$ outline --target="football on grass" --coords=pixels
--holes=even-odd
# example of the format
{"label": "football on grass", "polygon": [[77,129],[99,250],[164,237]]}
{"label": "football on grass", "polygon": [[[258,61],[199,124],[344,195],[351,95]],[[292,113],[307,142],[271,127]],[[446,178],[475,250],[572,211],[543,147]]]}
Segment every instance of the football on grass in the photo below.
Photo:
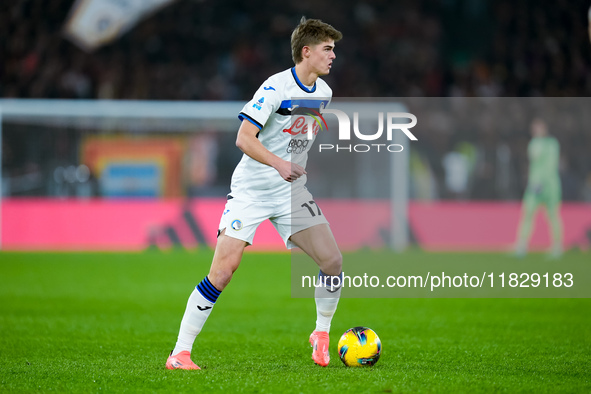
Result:
{"label": "football on grass", "polygon": [[381,352],[381,342],[378,336],[372,329],[365,327],[355,327],[346,331],[341,337],[338,343],[338,353],[341,360],[345,365],[350,367],[371,366],[375,364],[379,360]]}

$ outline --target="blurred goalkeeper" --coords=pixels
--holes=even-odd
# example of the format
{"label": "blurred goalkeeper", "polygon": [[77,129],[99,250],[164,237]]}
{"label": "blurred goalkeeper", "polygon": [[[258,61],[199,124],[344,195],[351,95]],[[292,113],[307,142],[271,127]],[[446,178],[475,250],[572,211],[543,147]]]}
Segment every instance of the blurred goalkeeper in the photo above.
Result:
{"label": "blurred goalkeeper", "polygon": [[552,242],[551,256],[558,259],[562,254],[562,221],[560,216],[561,196],[561,184],[559,174],[559,164],[560,146],[556,139],[548,134],[546,122],[539,118],[534,118],[531,124],[531,130],[532,138],[528,146],[529,169],[528,184],[523,199],[521,220],[517,234],[516,255],[521,257],[526,255],[532,231],[533,222],[537,209],[541,204],[545,206],[548,220],[550,225]]}
{"label": "blurred goalkeeper", "polygon": [[209,274],[196,286],[189,298],[181,323],[177,342],[166,363],[167,369],[200,369],[190,358],[194,341],[204,325],[222,292],[229,283],[240,264],[245,247],[252,244],[256,230],[263,221],[270,219],[288,248],[299,247],[315,261],[320,269],[319,278],[324,285],[316,287],[315,294],[317,316],[315,328],[309,338],[313,361],[322,367],[329,364],[329,330],[340,296],[342,280],[342,257],[327,221],[305,185],[307,156],[318,128],[307,129],[305,115],[311,113],[318,113],[329,104],[333,92],[320,76],[329,74],[335,56],[334,52],[335,42],[341,39],[342,34],[331,26],[318,20],[303,18],[291,35],[292,56],[296,66],[269,77],[260,87],[238,116],[242,122],[238,132],[236,144],[244,153],[232,176],[231,189],[218,229],[218,239]]}

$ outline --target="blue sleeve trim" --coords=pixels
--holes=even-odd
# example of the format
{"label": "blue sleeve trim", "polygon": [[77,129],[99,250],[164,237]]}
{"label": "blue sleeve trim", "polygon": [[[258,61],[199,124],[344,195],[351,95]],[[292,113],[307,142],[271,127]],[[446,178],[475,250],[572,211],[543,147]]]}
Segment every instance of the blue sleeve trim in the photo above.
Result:
{"label": "blue sleeve trim", "polygon": [[261,124],[248,115],[242,112],[239,113],[238,118],[242,121],[247,120],[259,128],[260,131],[263,127]]}

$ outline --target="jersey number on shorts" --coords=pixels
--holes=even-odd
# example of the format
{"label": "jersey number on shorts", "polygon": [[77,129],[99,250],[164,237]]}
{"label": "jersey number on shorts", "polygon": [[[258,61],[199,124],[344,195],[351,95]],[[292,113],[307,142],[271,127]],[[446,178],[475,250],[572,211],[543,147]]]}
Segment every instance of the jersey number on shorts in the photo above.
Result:
{"label": "jersey number on shorts", "polygon": [[316,214],[310,205],[315,205],[317,210],[317,214],[320,215],[322,215],[322,213],[320,209],[316,203],[314,203],[316,202],[312,200],[307,203],[304,203],[300,206],[307,208],[313,218]]}

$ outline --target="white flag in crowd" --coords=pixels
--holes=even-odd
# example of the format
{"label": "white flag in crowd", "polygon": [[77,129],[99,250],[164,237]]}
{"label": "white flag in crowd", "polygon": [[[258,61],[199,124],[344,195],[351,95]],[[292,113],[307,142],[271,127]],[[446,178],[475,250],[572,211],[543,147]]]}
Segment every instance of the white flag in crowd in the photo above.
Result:
{"label": "white flag in crowd", "polygon": [[99,47],[114,40],[133,27],[142,18],[166,5],[170,4],[177,0],[77,0],[73,6],[65,26],[64,35],[83,49],[90,52]]}

